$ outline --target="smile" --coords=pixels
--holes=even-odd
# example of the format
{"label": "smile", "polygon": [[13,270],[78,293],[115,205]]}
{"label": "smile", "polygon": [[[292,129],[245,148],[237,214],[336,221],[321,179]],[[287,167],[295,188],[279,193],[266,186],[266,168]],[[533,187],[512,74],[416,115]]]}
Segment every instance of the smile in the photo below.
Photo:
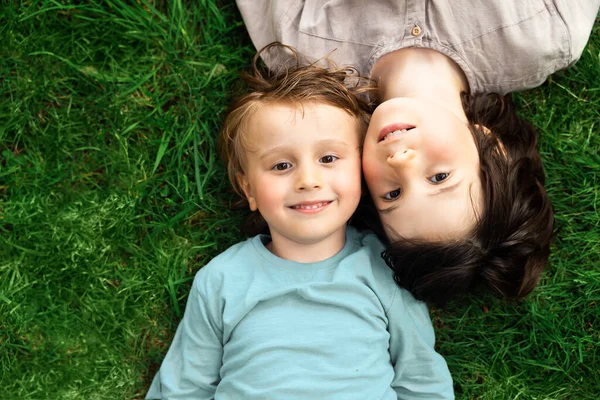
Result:
{"label": "smile", "polygon": [[303,203],[295,205],[288,207],[294,210],[305,213],[314,213],[322,211],[327,206],[333,202],[331,201],[320,201],[314,202]]}
{"label": "smile", "polygon": [[397,124],[392,124],[385,127],[380,131],[378,138],[378,143],[388,139],[392,137],[401,135],[415,128],[415,126],[413,125],[401,123],[395,123]]}

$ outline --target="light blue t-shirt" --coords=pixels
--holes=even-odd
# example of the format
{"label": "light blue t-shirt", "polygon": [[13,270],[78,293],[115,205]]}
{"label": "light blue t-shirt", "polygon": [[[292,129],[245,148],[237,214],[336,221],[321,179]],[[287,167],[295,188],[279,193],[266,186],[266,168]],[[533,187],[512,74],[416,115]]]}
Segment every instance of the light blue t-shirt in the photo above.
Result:
{"label": "light blue t-shirt", "polygon": [[301,399],[454,399],[452,381],[445,361],[434,349],[434,334],[427,307],[395,284],[391,271],[380,257],[382,246],[375,236],[347,228],[346,245],[339,253],[324,261],[306,264],[280,259],[264,247],[271,239],[267,236],[258,236],[235,245],[214,259],[197,273],[188,300],[185,313],[169,350],[147,394],[148,399]]}

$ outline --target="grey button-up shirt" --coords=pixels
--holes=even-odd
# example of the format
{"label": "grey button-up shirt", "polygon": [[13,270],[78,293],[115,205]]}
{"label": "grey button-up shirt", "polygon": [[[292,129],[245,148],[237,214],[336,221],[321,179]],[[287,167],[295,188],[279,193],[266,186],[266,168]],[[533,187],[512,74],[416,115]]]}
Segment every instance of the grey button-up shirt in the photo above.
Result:
{"label": "grey button-up shirt", "polygon": [[352,0],[236,0],[251,38],[257,50],[276,40],[292,46],[313,60],[328,57],[340,66],[354,65],[362,75],[368,76],[378,58],[392,51],[408,47],[421,47],[434,49],[450,57],[463,69],[472,92],[489,92],[506,93],[538,86],[553,72],[568,67],[578,60],[586,44],[600,6],[600,0],[380,0],[373,1]]}

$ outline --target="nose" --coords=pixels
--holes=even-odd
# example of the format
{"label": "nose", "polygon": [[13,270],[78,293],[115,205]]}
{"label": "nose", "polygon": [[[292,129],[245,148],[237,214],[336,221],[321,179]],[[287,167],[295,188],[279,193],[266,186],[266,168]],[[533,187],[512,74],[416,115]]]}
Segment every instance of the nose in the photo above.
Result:
{"label": "nose", "polygon": [[295,191],[307,191],[319,189],[322,187],[322,177],[319,169],[313,166],[306,166],[297,169],[297,178],[295,186]]}
{"label": "nose", "polygon": [[387,161],[390,166],[395,167],[404,167],[414,159],[416,154],[414,150],[409,149],[405,149],[397,152],[388,157]]}

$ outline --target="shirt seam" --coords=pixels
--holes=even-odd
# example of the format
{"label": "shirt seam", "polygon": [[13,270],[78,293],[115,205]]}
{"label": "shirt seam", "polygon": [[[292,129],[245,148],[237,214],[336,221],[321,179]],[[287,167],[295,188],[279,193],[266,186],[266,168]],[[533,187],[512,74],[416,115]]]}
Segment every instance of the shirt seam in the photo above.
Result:
{"label": "shirt seam", "polygon": [[[510,79],[504,80],[501,82],[514,83],[521,82],[540,75],[543,75],[547,77],[550,75],[547,71],[553,71],[556,69],[552,67],[549,68],[544,70],[540,72],[531,74],[523,77],[519,79]],[[557,71],[561,69],[560,68],[556,70]]]}
{"label": "shirt seam", "polygon": [[[556,3],[556,1],[552,1],[553,7],[554,5],[554,10],[562,22],[565,29],[568,42],[568,60],[572,60],[572,42],[571,31],[569,30],[569,26],[566,21],[564,17]],[[551,11],[546,4],[546,2],[544,2],[545,5],[549,12],[552,13],[552,9]]]}
{"label": "shirt seam", "polygon": [[[220,322],[217,322],[212,312],[208,312],[210,309],[210,307],[204,307],[207,309],[207,315],[210,319],[213,324],[217,329],[220,337],[218,338],[223,346],[224,326],[222,313],[219,317]],[[212,297],[207,295],[209,293],[205,293],[203,289],[204,285],[202,287],[199,285],[193,285],[192,290],[195,290],[197,298],[193,300],[201,303],[205,306],[209,304],[207,300]],[[189,296],[194,295],[191,292]],[[206,281],[206,279],[202,279],[202,281]]]}
{"label": "shirt seam", "polygon": [[545,11],[549,11],[544,3],[545,8],[532,15],[527,18],[518,21],[513,23],[500,26],[495,29],[484,32],[478,35],[468,39],[460,42],[456,42],[456,45],[467,43],[487,35],[500,31],[509,27],[515,26],[534,18]]}
{"label": "shirt seam", "polygon": [[400,290],[394,283],[394,291],[392,295],[391,300],[388,307],[385,310],[386,315],[392,307],[393,304],[397,297],[397,293],[398,294]]}
{"label": "shirt seam", "polygon": [[348,39],[342,39],[332,38],[315,34],[315,33],[308,32],[300,29],[298,25],[297,27],[299,32],[305,35],[321,39],[321,40],[332,41],[340,43],[347,43],[359,45],[373,48],[377,47],[377,44],[371,44],[363,43],[361,42]]}
{"label": "shirt seam", "polygon": [[289,10],[300,0],[297,0],[297,1],[291,4],[288,8],[281,16],[275,25],[276,29],[274,30],[278,30],[280,29],[284,19],[286,19],[292,23],[292,25],[296,26],[293,21],[288,15]]}
{"label": "shirt seam", "polygon": [[[258,240],[265,249],[266,251],[270,251],[266,247],[262,242],[260,238],[261,235],[258,235],[251,239],[252,251],[262,260],[267,264],[275,268],[281,268],[283,263],[288,262],[299,263],[295,261],[291,260],[280,259],[284,262],[274,262],[279,260],[272,260],[268,257],[259,249],[258,244],[254,242],[255,238],[258,238]],[[313,275],[317,275],[318,271],[329,269],[329,270],[336,269],[339,264],[341,259],[336,262],[331,261],[332,258],[339,256],[339,253],[345,251],[347,244],[345,244],[343,248],[339,252],[325,260],[316,263],[324,263],[324,265],[319,267],[314,268]],[[356,243],[350,250],[347,250],[348,256],[356,251]],[[313,268],[315,263],[308,263],[313,265]],[[354,238],[351,238],[353,242],[354,242]],[[276,256],[273,254],[274,257],[278,257]]]}

